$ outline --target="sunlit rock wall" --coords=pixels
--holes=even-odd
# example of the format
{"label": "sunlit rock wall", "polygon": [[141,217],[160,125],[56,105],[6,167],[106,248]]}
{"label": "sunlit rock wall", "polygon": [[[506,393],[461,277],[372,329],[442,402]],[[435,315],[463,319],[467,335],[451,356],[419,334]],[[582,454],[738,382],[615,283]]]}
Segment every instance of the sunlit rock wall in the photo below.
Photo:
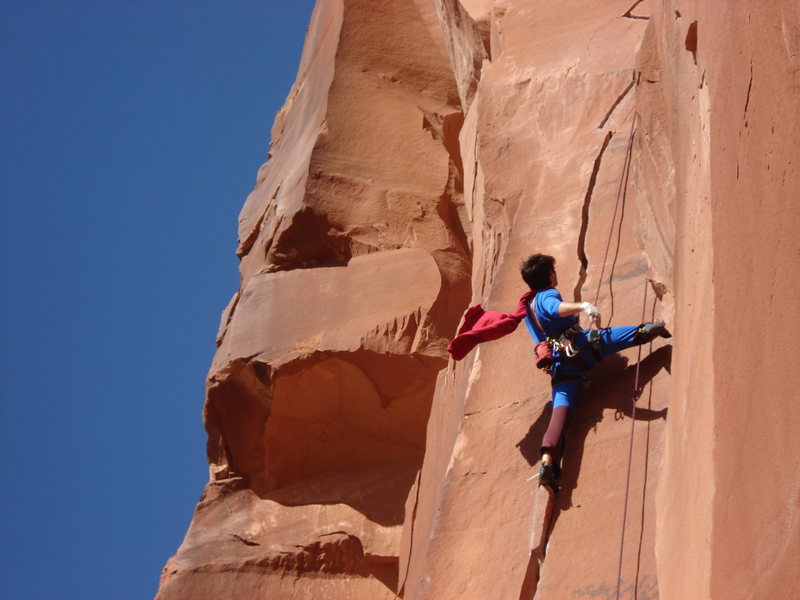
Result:
{"label": "sunlit rock wall", "polygon": [[[313,14],[296,82],[273,127],[270,156],[239,216],[240,287],[223,314],[204,407],[210,476],[185,540],[162,573],[159,599],[250,598],[412,599],[653,598],[788,598],[799,595],[800,527],[800,412],[790,374],[798,370],[799,209],[800,17],[796,3],[780,0],[762,8],[733,2],[643,1],[526,2],[519,0],[320,0]],[[532,366],[532,346],[524,330],[479,348],[459,363],[448,361],[445,349],[467,304],[512,311],[523,290],[518,263],[534,251],[555,255],[564,299],[596,302],[610,326],[664,318],[675,336],[606,360],[593,370],[593,386],[584,393],[567,441],[562,491],[553,499],[532,480],[549,414],[549,381]]]}
{"label": "sunlit rock wall", "polygon": [[[649,265],[637,232],[637,193],[631,165],[631,147],[636,115],[636,55],[649,21],[625,15],[630,2],[583,3],[579,8],[556,3],[494,2],[491,26],[491,60],[485,64],[461,136],[465,167],[465,199],[473,228],[473,301],[490,308],[512,310],[524,289],[518,272],[521,259],[537,250],[555,255],[564,298],[596,301],[603,309],[607,325],[632,324],[653,316],[670,319],[647,279]],[[552,507],[548,495],[532,480],[549,414],[549,379],[533,368],[528,334],[521,332],[477,349],[460,364],[451,364],[440,376],[428,431],[428,447],[413,518],[406,511],[406,530],[411,536],[409,560],[401,563],[401,584],[409,598],[557,598],[614,593],[626,478],[631,405],[635,387],[635,350],[599,365],[571,432],[564,467],[563,488]],[[654,547],[654,496],[670,387],[670,347],[659,344],[643,349],[640,382],[643,392],[638,409],[622,587],[627,595],[639,580],[640,598],[658,591]],[[666,282],[658,282],[659,295],[670,293]]]}
{"label": "sunlit rock wall", "polygon": [[[790,375],[800,367],[797,338],[786,334],[800,326],[800,309],[793,305],[800,286],[800,210],[796,201],[800,195],[800,110],[800,6],[791,0],[757,4],[670,1],[659,4],[641,54],[641,167],[637,182],[650,207],[648,251],[665,278],[671,267],[675,307],[673,382],[662,471],[656,504],[659,587],[663,598],[793,598],[800,594],[800,457],[798,393]],[[674,237],[664,227],[666,206],[673,215]]]}

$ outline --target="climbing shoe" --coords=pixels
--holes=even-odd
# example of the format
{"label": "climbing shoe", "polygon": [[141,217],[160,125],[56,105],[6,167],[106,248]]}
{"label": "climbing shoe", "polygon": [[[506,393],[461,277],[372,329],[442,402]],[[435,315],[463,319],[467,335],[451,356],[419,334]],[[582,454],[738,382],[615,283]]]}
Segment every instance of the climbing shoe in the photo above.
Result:
{"label": "climbing shoe", "polygon": [[648,338],[649,339],[653,339],[656,337],[671,338],[672,334],[667,330],[664,321],[659,321],[641,325],[638,329],[639,334]]}
{"label": "climbing shoe", "polygon": [[559,465],[553,464],[548,464],[546,465],[540,465],[538,477],[539,481],[539,487],[544,486],[550,488],[554,493],[558,493],[559,489],[558,480],[560,478],[561,472]]}

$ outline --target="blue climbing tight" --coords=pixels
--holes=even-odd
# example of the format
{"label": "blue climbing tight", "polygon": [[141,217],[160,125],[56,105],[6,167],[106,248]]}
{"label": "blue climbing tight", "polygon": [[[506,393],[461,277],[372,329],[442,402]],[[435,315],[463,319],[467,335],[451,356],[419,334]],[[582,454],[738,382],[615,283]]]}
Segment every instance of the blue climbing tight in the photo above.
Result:
{"label": "blue climbing tight", "polygon": [[[596,347],[599,352],[599,359],[588,343],[589,330],[584,330],[574,336],[574,344],[582,349],[579,354],[580,360],[557,357],[551,375],[556,379],[573,374],[576,379],[580,377],[603,357],[613,354],[625,349],[646,343],[652,340],[652,336],[642,335],[639,331],[639,326],[622,326],[603,329],[599,331],[599,343]],[[555,384],[552,388],[552,414],[549,425],[542,442],[541,452],[550,454],[556,464],[560,461],[564,444],[564,433],[568,426],[575,408],[577,394],[582,386],[580,381],[574,380]]]}

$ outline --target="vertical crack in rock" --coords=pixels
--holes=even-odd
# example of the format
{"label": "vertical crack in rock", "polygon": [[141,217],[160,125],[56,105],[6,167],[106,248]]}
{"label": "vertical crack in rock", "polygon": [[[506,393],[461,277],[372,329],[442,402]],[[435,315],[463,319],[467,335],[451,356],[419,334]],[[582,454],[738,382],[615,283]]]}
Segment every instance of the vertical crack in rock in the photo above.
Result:
{"label": "vertical crack in rock", "polygon": [[748,87],[747,92],[743,118],[745,127],[749,126],[748,125],[747,115],[750,101],[753,82],[753,66],[751,61],[750,68],[750,74]]}
{"label": "vertical crack in rock", "polygon": [[634,86],[636,82],[633,79],[626,88],[618,97],[614,102],[598,126],[598,129],[602,129],[610,118],[618,106],[627,95]]}
{"label": "vertical crack in rock", "polygon": [[697,59],[696,52],[697,54],[698,32],[697,34],[698,25],[698,21],[693,21],[688,28],[685,40],[685,47],[687,51],[691,52],[695,66],[697,63]]}
{"label": "vertical crack in rock", "polygon": [[588,231],[589,215],[589,211],[593,192],[603,155],[610,142],[614,134],[614,131],[608,131],[605,137],[601,147],[595,160],[584,200],[582,211],[581,228],[579,234],[577,244],[577,253],[581,266],[579,273],[578,281],[574,289],[574,297],[575,301],[581,301],[581,289],[587,277],[588,261],[585,250],[586,236]]}
{"label": "vertical crack in rock", "polygon": [[421,470],[419,470],[413,488],[413,503],[409,503],[412,499],[410,494],[406,504],[406,511],[411,513],[410,518],[407,520],[410,531],[408,533],[408,548],[405,554],[406,558],[406,562],[402,570],[398,573],[397,590],[398,596],[403,597],[408,576],[410,562],[414,549],[414,537],[420,491]]}
{"label": "vertical crack in rock", "polygon": [[[480,166],[478,158],[479,146],[479,137],[476,131],[473,140],[472,156],[474,157],[472,168],[472,175],[471,188],[472,192],[471,213],[470,220],[474,221],[475,201],[476,190],[478,189],[479,171],[479,166]],[[470,254],[472,250],[470,247]]]}
{"label": "vertical crack in rock", "polygon": [[[531,534],[531,547],[528,565],[525,574],[520,591],[519,600],[534,600],[537,592],[543,566],[546,556],[547,548],[554,524],[555,500],[548,492],[540,491],[547,499],[543,504],[537,502],[534,509],[534,528]],[[534,539],[534,534],[538,532],[538,539]],[[537,524],[541,526],[537,530]]]}

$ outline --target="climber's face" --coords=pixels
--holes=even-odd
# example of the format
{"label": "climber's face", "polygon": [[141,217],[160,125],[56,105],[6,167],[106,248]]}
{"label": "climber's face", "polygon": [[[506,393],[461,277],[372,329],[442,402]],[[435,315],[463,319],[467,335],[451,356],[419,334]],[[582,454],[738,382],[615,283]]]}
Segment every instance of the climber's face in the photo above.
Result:
{"label": "climber's face", "polygon": [[550,278],[550,282],[552,287],[557,287],[558,283],[558,281],[556,271],[554,267],[551,271]]}

